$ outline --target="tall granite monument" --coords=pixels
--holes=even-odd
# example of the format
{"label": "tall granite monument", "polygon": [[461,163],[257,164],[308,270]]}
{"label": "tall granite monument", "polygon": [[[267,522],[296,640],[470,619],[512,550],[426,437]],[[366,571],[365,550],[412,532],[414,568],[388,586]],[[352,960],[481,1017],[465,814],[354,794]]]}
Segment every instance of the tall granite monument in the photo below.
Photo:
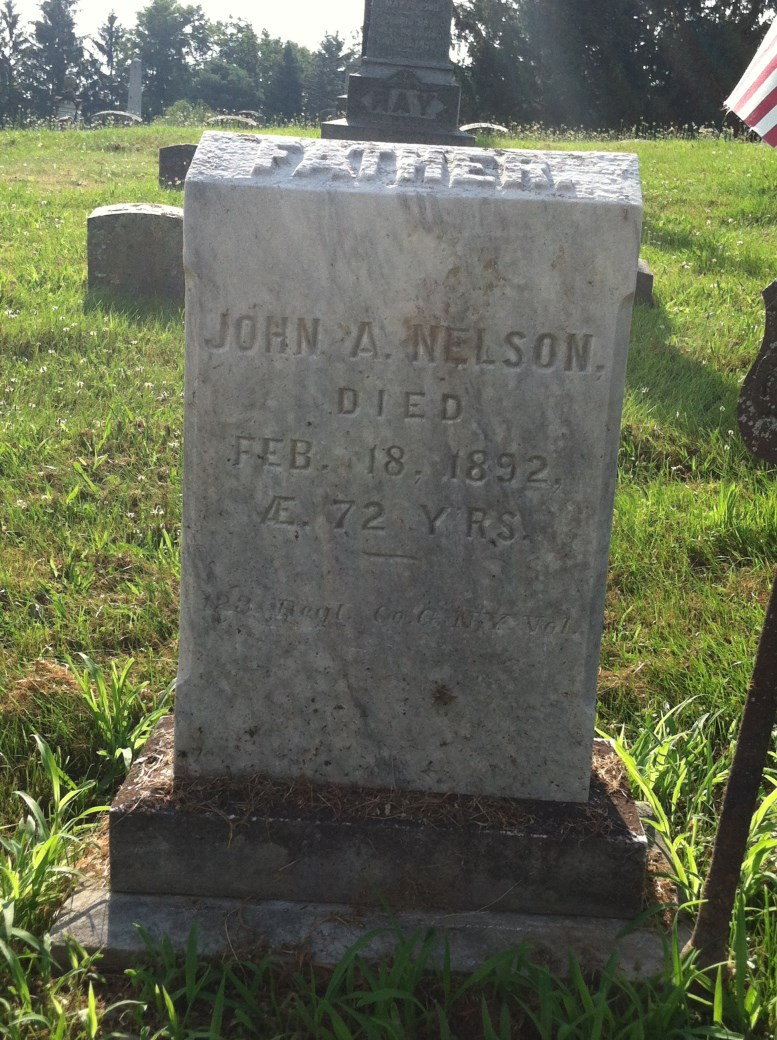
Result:
{"label": "tall granite monument", "polygon": [[[194,919],[218,943],[289,945],[308,939],[320,960],[338,957],[351,909],[389,905],[416,926],[447,932],[454,966],[471,969],[480,956],[530,938],[564,966],[569,947],[591,967],[603,966],[625,922],[641,911],[647,852],[645,836],[609,749],[594,743],[594,713],[625,365],[640,234],[641,198],[636,157],[621,154],[547,153],[204,134],[185,184],[186,352],[184,492],[180,651],[174,724],[162,724],[110,811],[110,893],[79,897],[61,928],[120,960],[140,924],[185,935]],[[647,969],[640,951],[630,954],[633,973]],[[382,37],[376,0],[369,34]]]}
{"label": "tall granite monument", "polygon": [[407,142],[447,145],[466,145],[475,142],[473,137],[458,130],[460,89],[456,83],[450,58],[452,10],[452,0],[366,0],[361,68],[349,76],[345,118],[324,123],[321,132],[323,138]]}

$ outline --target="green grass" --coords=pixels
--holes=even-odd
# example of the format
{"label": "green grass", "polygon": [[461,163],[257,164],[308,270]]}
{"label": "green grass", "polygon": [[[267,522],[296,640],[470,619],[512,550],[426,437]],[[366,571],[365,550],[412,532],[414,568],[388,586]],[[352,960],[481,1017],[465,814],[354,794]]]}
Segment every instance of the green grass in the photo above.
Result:
{"label": "green grass", "polygon": [[[197,140],[200,130],[157,126],[88,132],[8,131],[0,133],[0,841],[0,1037],[330,1037],[598,1037],[773,1036],[777,1027],[777,763],[772,759],[747,858],[731,942],[734,976],[704,983],[670,955],[664,978],[633,988],[607,970],[600,979],[556,979],[515,955],[499,958],[470,980],[444,972],[424,973],[424,936],[409,937],[393,962],[370,968],[355,951],[330,975],[273,963],[205,965],[192,947],[181,964],[165,948],[124,981],[101,980],[98,967],[76,953],[65,976],[53,975],[45,934],[93,822],[87,811],[108,801],[154,717],[168,705],[176,658],[182,409],[183,315],[175,308],[86,297],[85,219],[95,206],[137,200],[181,205],[182,195],[157,186],[157,148]],[[777,473],[751,459],[735,431],[738,385],[759,350],[764,325],[760,291],[777,273],[777,201],[772,150],[729,140],[581,141],[534,131],[511,146],[629,150],[640,156],[645,203],[642,253],[655,273],[657,307],[634,312],[600,680],[599,727],[619,740],[638,793],[651,804],[686,900],[698,900],[777,552]]]}

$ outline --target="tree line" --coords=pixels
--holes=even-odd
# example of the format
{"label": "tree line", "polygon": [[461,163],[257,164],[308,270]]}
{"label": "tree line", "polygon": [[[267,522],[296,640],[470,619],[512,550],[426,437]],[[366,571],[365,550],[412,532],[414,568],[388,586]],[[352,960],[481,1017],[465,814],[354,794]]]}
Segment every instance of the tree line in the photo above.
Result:
{"label": "tree line", "polygon": [[127,99],[129,61],[137,55],[143,66],[143,117],[155,118],[177,101],[200,103],[215,111],[236,112],[243,110],[260,111],[268,121],[289,121],[296,118],[317,119],[334,115],[354,53],[338,35],[327,34],[316,51],[254,30],[245,20],[209,21],[199,5],[184,5],[174,0],[154,0],[137,14],[135,26],[126,28],[112,11],[93,36],[78,37],[75,25],[76,0],[42,0],[38,17],[29,28],[22,25],[14,0],[2,0],[0,7],[0,123],[17,123],[54,116],[60,98],[77,97],[84,117],[101,110],[125,110]]}
{"label": "tree line", "polygon": [[[462,93],[462,119],[608,129],[652,123],[662,126],[719,125],[723,116],[722,103],[753,56],[773,9],[766,0],[457,0],[454,25]],[[138,13],[134,27],[124,27],[112,12],[93,37],[78,37],[75,27],[76,0],[42,0],[37,20],[23,27],[14,0],[0,0],[0,123],[15,123],[54,115],[59,97],[78,96],[84,116],[102,109],[122,109],[126,106],[128,61],[138,55],[144,70],[144,117],[155,118],[176,101],[200,102],[216,111],[260,110],[268,122],[328,118],[334,114],[357,55],[338,35],[326,35],[316,51],[256,31],[245,20],[209,21],[199,5],[184,5],[175,0],[154,0]]]}
{"label": "tree line", "polygon": [[538,123],[609,130],[649,123],[661,126],[722,125],[723,103],[750,62],[764,34],[773,6],[763,0],[464,0],[456,5],[456,29],[468,56],[462,80],[466,110],[499,122]]}

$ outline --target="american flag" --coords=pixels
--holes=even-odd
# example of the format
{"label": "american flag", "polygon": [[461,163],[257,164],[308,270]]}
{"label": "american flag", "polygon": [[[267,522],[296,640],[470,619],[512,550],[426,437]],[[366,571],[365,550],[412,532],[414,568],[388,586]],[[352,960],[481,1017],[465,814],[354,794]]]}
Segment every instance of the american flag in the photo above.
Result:
{"label": "american flag", "polygon": [[777,19],[776,17],[751,63],[733,91],[725,102],[725,106],[738,116],[766,142],[773,146],[777,146]]}

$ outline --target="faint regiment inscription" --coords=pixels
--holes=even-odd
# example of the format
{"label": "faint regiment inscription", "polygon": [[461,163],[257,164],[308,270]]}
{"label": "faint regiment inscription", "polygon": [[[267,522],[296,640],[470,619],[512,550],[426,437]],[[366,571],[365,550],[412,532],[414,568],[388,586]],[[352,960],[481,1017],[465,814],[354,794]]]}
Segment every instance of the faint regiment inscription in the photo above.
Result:
{"label": "faint regiment inscription", "polygon": [[626,346],[639,240],[640,191],[635,158],[619,154],[521,153],[205,134],[186,180],[187,376],[180,659],[176,714],[176,770],[185,777],[262,771],[339,782],[585,801],[590,777],[595,697]]}

